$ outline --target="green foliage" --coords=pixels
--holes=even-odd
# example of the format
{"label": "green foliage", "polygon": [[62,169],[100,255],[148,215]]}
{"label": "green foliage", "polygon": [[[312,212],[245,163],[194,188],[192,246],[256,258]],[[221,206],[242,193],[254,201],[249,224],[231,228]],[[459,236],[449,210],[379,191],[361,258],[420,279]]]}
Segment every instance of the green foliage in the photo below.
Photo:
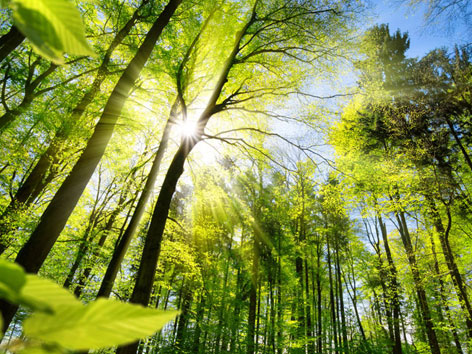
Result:
{"label": "green foliage", "polygon": [[13,18],[16,26],[29,40],[36,52],[45,58],[57,64],[63,64],[62,53],[81,56],[94,55],[94,53],[86,41],[80,13],[69,0],[12,0],[10,6],[13,11]]}
{"label": "green foliage", "polygon": [[177,311],[160,311],[144,308],[140,306],[122,303],[114,300],[99,299],[86,306],[64,306],[52,316],[44,313],[35,314],[25,321],[24,325],[25,335],[47,342],[53,342],[74,350],[96,349],[129,343],[142,337],[151,335],[176,316]]}
{"label": "green foliage", "polygon": [[[25,306],[34,312],[23,324],[24,334],[27,339],[24,343],[25,350],[20,351],[24,353],[63,352],[67,349],[72,350],[82,350],[97,349],[126,344],[154,333],[177,315],[178,311],[167,311],[155,310],[132,304],[122,303],[116,300],[100,299],[85,305],[66,290],[53,282],[30,274],[26,274],[20,266],[0,259],[0,296],[12,303]],[[15,351],[14,348],[8,348],[9,351]]]}

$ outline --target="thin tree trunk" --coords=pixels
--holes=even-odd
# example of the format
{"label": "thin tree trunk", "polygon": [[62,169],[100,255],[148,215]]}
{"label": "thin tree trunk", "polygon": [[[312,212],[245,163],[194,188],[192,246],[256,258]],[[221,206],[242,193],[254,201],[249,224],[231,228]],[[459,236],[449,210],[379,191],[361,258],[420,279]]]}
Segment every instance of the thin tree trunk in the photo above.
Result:
{"label": "thin tree trunk", "polygon": [[[229,272],[229,260],[226,261],[224,276],[222,295],[222,299],[218,315],[218,322],[216,332],[217,330],[216,337],[216,353],[220,353],[220,342],[222,329],[224,325],[224,316],[226,312],[226,302],[228,286],[227,287],[228,282]],[[231,252],[233,238],[233,234],[231,234],[230,244],[228,252]]]}
{"label": "thin tree trunk", "polygon": [[451,121],[446,114],[445,118],[447,124],[454,138],[454,139],[459,147],[468,166],[471,171],[472,171],[472,162],[470,157],[463,145],[454,127],[454,125]]}
{"label": "thin tree trunk", "polygon": [[100,251],[103,247],[111,232],[116,219],[119,214],[125,206],[125,201],[128,190],[121,195],[121,196],[117,206],[113,211],[108,220],[105,226],[101,231],[101,235],[97,244],[94,248],[91,255],[92,259],[91,265],[87,266],[79,278],[79,282],[74,290],[74,294],[76,297],[80,297],[84,288],[89,280],[92,270],[92,266],[95,262],[99,255]]}
{"label": "thin tree trunk", "polygon": [[323,350],[323,342],[322,337],[323,339],[322,324],[322,297],[321,274],[321,258],[322,254],[321,243],[319,240],[317,243],[317,271],[316,275],[317,297],[317,308],[318,322],[317,345],[317,352],[322,354]]}
{"label": "thin tree trunk", "polygon": [[277,354],[282,354],[283,350],[283,331],[282,327],[283,319],[283,314],[282,291],[282,283],[281,279],[282,275],[282,261],[281,236],[279,233],[278,237],[277,248],[277,257],[278,255],[277,262]]}
{"label": "thin tree trunk", "polygon": [[[297,256],[295,262],[295,268],[299,285],[296,290],[297,294],[297,334],[296,341],[303,342],[303,346],[297,351],[305,353],[307,348],[306,338],[307,340],[305,310],[306,310],[304,278],[302,253],[302,247],[300,247],[300,252]],[[301,176],[299,182],[301,185],[301,214],[298,220],[298,243],[300,244],[305,241],[305,222],[304,218],[305,208],[304,197],[305,199],[304,190],[304,182]]]}
{"label": "thin tree trunk", "polygon": [[347,334],[347,330],[345,313],[344,304],[342,284],[342,281],[340,265],[339,253],[338,244],[335,251],[336,264],[336,268],[338,289],[338,294],[340,302],[341,325],[343,345],[343,351],[349,354],[349,344]]}
{"label": "thin tree trunk", "polygon": [[[450,313],[450,309],[447,303],[447,300],[444,291],[444,282],[441,275],[439,264],[437,256],[435,243],[433,234],[430,235],[431,246],[434,262],[434,268],[439,285],[439,289],[437,291],[441,300],[438,310],[442,317],[441,321],[444,322],[444,318],[442,315],[442,306],[444,308],[448,322],[452,327],[451,330],[456,348],[456,350],[459,354],[463,354],[462,348],[457,331],[457,329],[452,320]],[[449,334],[446,330],[445,333],[447,343],[449,344]]]}
{"label": "thin tree trunk", "polygon": [[434,226],[438,234],[441,246],[446,262],[449,271],[457,294],[458,296],[460,305],[465,315],[465,319],[467,330],[467,335],[469,339],[472,339],[472,308],[466,289],[463,279],[456,262],[449,241],[449,232],[451,225],[451,217],[449,209],[448,212],[448,224],[447,229],[445,229],[438,211],[434,201],[431,197],[427,196],[427,199],[429,204]]}
{"label": "thin tree trunk", "polygon": [[270,313],[269,311],[270,321],[268,324],[270,323],[269,339],[269,343],[271,350],[271,352],[275,354],[276,353],[275,334],[276,323],[275,322],[276,317],[275,313],[276,313],[274,293],[274,278],[278,275],[274,274],[276,270],[275,267],[271,267],[270,271],[269,290],[269,305]]}
{"label": "thin tree trunk", "polygon": [[181,313],[179,316],[178,320],[176,318],[176,322],[178,321],[178,327],[175,338],[175,347],[180,350],[184,350],[183,345],[186,333],[188,322],[190,315],[190,311],[192,300],[192,292],[189,288],[189,284],[185,284],[184,286],[181,304],[180,307]]}
{"label": "thin tree trunk", "polygon": [[305,308],[306,316],[306,330],[305,330],[307,338],[307,352],[309,353],[314,351],[313,333],[312,322],[312,313],[311,308],[309,279],[308,262],[306,257],[304,262],[305,278],[305,292],[306,310]]}
{"label": "thin tree trunk", "polygon": [[261,309],[261,299],[262,295],[261,294],[262,281],[259,277],[258,281],[257,302],[257,312],[256,316],[255,337],[255,353],[259,353],[259,343],[260,329]]}
{"label": "thin tree trunk", "polygon": [[400,211],[395,214],[398,222],[400,235],[407,254],[407,256],[412,274],[416,291],[418,297],[419,307],[424,324],[428,341],[432,354],[440,354],[441,352],[436,333],[434,327],[429,307],[427,300],[426,293],[422,284],[421,277],[412,244],[405,217],[403,211]]}
{"label": "thin tree trunk", "polygon": [[253,243],[253,255],[251,276],[251,280],[249,298],[248,324],[247,341],[247,354],[253,354],[255,351],[255,329],[256,319],[257,297],[257,289],[259,282],[259,250],[258,241],[255,235]]}
{"label": "thin tree trunk", "polygon": [[337,324],[336,305],[334,295],[334,291],[333,286],[334,288],[333,280],[331,262],[331,258],[330,245],[329,240],[327,235],[327,253],[328,269],[329,277],[330,291],[329,295],[330,299],[331,317],[331,321],[333,333],[334,345],[334,349],[335,353],[338,353],[338,343]]}
{"label": "thin tree trunk", "polygon": [[193,336],[194,336],[192,347],[192,353],[197,354],[200,352],[200,344],[201,328],[201,324],[203,320],[203,318],[205,307],[205,303],[206,297],[204,291],[202,291],[202,293],[200,297],[200,300],[197,306],[195,322],[195,328]]}
{"label": "thin tree trunk", "polygon": [[383,243],[389,267],[389,290],[392,295],[393,321],[394,343],[392,354],[402,354],[401,339],[399,317],[400,313],[399,288],[397,278],[397,271],[394,263],[389,244],[388,239],[386,226],[381,217],[378,215],[378,219],[380,227],[380,232],[382,236]]}
{"label": "thin tree trunk", "polygon": [[232,323],[230,343],[230,353],[236,353],[236,347],[238,335],[240,319],[240,315],[242,299],[242,295],[241,291],[242,285],[242,277],[240,269],[238,265],[237,269],[236,284],[236,291],[234,303],[233,308],[234,306],[234,311],[232,317]]}

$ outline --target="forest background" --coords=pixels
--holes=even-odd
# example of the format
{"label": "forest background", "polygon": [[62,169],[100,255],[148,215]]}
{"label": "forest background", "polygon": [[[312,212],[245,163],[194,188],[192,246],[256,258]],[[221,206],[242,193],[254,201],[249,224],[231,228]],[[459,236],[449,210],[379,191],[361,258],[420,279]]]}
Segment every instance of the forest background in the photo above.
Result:
{"label": "forest background", "polygon": [[[2,350],[14,353],[64,353],[68,350],[131,353],[470,353],[472,348],[471,259],[471,99],[470,25],[472,5],[466,0],[414,1],[397,5],[413,14],[424,11],[423,36],[431,50],[413,50],[415,57],[406,55],[416,36],[384,24],[365,25],[374,5],[356,1],[255,0],[251,1],[125,0],[66,1],[62,0],[12,0],[3,2],[0,48],[0,291],[3,332]],[[379,5],[382,22],[388,22],[387,7]]]}

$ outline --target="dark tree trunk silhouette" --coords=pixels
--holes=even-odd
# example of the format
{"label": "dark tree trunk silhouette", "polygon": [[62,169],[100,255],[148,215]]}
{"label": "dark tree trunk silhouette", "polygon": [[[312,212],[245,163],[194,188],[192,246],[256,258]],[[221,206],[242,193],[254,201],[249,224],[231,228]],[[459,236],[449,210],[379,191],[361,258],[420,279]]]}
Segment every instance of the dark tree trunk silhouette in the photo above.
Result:
{"label": "dark tree trunk silhouette", "polygon": [[17,28],[14,24],[7,33],[0,38],[0,63],[24,41],[25,37]]}

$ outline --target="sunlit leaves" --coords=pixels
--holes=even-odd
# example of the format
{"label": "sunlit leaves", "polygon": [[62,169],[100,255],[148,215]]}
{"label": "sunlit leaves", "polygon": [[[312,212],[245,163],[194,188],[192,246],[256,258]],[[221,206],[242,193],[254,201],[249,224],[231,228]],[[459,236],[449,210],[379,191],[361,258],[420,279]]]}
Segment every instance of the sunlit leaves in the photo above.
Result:
{"label": "sunlit leaves", "polygon": [[[25,306],[34,312],[24,323],[24,334],[31,340],[23,344],[27,347],[22,353],[64,352],[64,348],[75,350],[99,349],[128,343],[153,334],[176,316],[179,311],[160,311],[139,306],[107,299],[100,299],[85,305],[65,289],[59,286],[50,280],[43,279],[35,275],[26,274],[20,266],[4,260],[0,260],[0,297],[12,303]],[[15,347],[9,347],[10,352],[16,352]]]}
{"label": "sunlit leaves", "polygon": [[63,60],[62,55],[64,52],[72,55],[94,55],[85,38],[83,26],[80,13],[69,0],[12,0],[11,5],[13,12],[13,17],[15,24],[18,28],[29,40],[34,49],[42,56],[58,64],[62,64]]}
{"label": "sunlit leaves", "polygon": [[112,300],[100,299],[86,306],[76,307],[60,307],[61,311],[54,315],[40,314],[35,314],[25,321],[25,332],[28,336],[48,342],[57,343],[65,347],[75,350],[96,349],[128,343],[140,338],[153,334],[177,315],[177,311],[159,311],[142,307],[138,305],[127,304]]}
{"label": "sunlit leaves", "polygon": [[0,297],[12,302],[17,302],[22,288],[25,284],[26,280],[24,272],[21,267],[13,263],[4,260],[0,260],[0,272],[1,276],[0,281]]}

